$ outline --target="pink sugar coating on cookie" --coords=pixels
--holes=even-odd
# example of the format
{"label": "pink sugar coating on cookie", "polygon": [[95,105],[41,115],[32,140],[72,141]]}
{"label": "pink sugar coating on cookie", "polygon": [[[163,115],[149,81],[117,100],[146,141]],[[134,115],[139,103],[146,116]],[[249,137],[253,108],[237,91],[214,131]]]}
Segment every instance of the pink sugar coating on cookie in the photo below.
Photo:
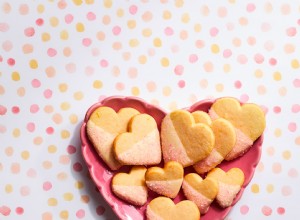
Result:
{"label": "pink sugar coating on cookie", "polygon": [[152,210],[150,206],[148,206],[146,212],[147,220],[165,220],[157,214]]}
{"label": "pink sugar coating on cookie", "polygon": [[224,208],[229,207],[232,203],[238,192],[240,191],[241,187],[238,185],[224,184],[226,183],[219,182],[219,190],[216,199],[219,205]]}
{"label": "pink sugar coating on cookie", "polygon": [[155,129],[144,137],[143,139],[134,144],[131,148],[117,156],[119,160],[123,163],[127,165],[152,165],[160,163],[161,159],[161,150],[160,141],[159,130]]}
{"label": "pink sugar coating on cookie", "polygon": [[[239,129],[237,128],[235,128],[236,138],[236,142],[233,148],[225,158],[225,160],[229,161],[241,156],[248,151],[253,144],[253,141]],[[209,114],[212,120],[216,120],[216,119],[220,118],[218,114],[211,108],[209,111]]]}
{"label": "pink sugar coating on cookie", "polygon": [[197,172],[197,173],[201,174],[205,173],[209,171],[213,168],[217,166],[219,164],[224,160],[223,156],[215,149],[213,149],[209,156],[195,164],[194,167]]}
{"label": "pink sugar coating on cookie", "polygon": [[147,187],[145,186],[130,186],[116,185],[112,185],[112,191],[120,198],[134,205],[142,206],[143,205],[147,202],[147,194],[148,196]]}
{"label": "pink sugar coating on cookie", "polygon": [[157,193],[161,195],[167,196],[167,197],[171,198],[175,198],[179,192],[182,181],[182,179],[178,179],[176,180],[157,181],[146,181],[148,188]]}
{"label": "pink sugar coating on cookie", "polygon": [[194,202],[197,206],[199,209],[201,214],[205,214],[209,209],[209,207],[213,200],[210,199],[206,197],[202,194],[194,189],[188,182],[184,181],[183,182],[183,186],[182,184],[183,191],[188,200],[190,200]]}

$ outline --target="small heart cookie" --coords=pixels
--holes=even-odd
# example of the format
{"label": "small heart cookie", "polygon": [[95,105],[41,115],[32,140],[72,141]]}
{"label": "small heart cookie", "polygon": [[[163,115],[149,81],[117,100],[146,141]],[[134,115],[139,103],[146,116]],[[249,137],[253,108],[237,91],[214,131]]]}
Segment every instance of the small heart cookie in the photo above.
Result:
{"label": "small heart cookie", "polygon": [[183,110],[176,110],[165,116],[162,122],[161,129],[162,148],[163,154],[164,162],[172,161],[176,161],[180,163],[185,167],[192,165],[208,156],[212,150],[215,142],[214,134],[210,127],[203,123],[198,123],[196,124],[194,119],[190,112]]}
{"label": "small heart cookie", "polygon": [[218,193],[218,183],[216,180],[212,179],[207,179],[207,178],[203,180],[198,174],[194,173],[188,173],[184,178],[183,184],[182,186],[184,194],[188,200],[194,201],[200,211],[201,215],[206,213],[209,209],[210,204],[211,204],[217,195]]}
{"label": "small heart cookie", "polygon": [[102,159],[112,170],[116,170],[122,166],[114,157],[112,147],[113,149],[113,142],[116,136],[122,133],[127,131],[127,125],[132,116],[139,114],[139,112],[132,108],[124,108],[120,109],[117,114],[112,108],[103,106],[96,109],[91,115],[87,123],[87,134],[89,138],[96,150],[98,154]]}
{"label": "small heart cookie", "polygon": [[207,179],[213,179],[217,181],[218,181],[219,187],[218,193],[216,197],[216,200],[219,205],[224,208],[229,207],[240,190],[244,182],[244,174],[242,170],[238,168],[233,168],[226,172],[219,168],[215,168],[209,172],[206,178]]}
{"label": "small heart cookie", "polygon": [[200,214],[199,210],[196,205],[192,201],[186,200],[184,200],[180,202],[175,205],[173,201],[171,199],[164,197],[158,197],[154,199],[148,204],[146,212],[147,220],[199,220],[200,218]]}
{"label": "small heart cookie", "polygon": [[118,197],[134,205],[140,206],[144,205],[147,201],[148,192],[147,187],[145,183],[145,174],[147,170],[144,166],[134,166],[129,173],[130,174],[124,173],[118,173],[113,177],[111,186],[112,188],[113,193]]}
{"label": "small heart cookie", "polygon": [[165,163],[164,168],[156,167],[152,167],[148,169],[145,175],[145,179],[147,187],[151,190],[161,195],[163,195],[170,198],[175,198],[177,195],[181,187],[183,179],[184,171],[182,166],[180,163],[173,161],[172,161]]}
{"label": "small heart cookie", "polygon": [[235,128],[237,140],[235,145],[232,150],[225,158],[227,160],[232,160],[242,155],[249,150],[255,140],[262,135],[266,125],[265,114],[259,106],[255,104],[249,103],[241,105],[237,99],[233,98],[220,98],[215,101],[208,112],[213,120],[221,117],[231,122]]}
{"label": "small heart cookie", "polygon": [[214,148],[208,157],[200,161],[193,166],[197,173],[202,174],[207,172],[222,162],[226,156],[233,148],[236,142],[236,137],[235,130],[232,124],[228,121],[222,118],[217,119],[212,122],[209,116],[206,112],[196,111],[192,113],[196,123],[205,123],[211,127],[213,131],[215,138],[215,144]]}
{"label": "small heart cookie", "polygon": [[114,151],[115,157],[121,164],[126,165],[152,165],[160,163],[161,159],[161,149],[159,132],[157,126],[156,122],[153,117],[147,114],[140,114],[133,117],[130,121],[128,125],[129,132],[123,133],[117,136],[114,142]]}

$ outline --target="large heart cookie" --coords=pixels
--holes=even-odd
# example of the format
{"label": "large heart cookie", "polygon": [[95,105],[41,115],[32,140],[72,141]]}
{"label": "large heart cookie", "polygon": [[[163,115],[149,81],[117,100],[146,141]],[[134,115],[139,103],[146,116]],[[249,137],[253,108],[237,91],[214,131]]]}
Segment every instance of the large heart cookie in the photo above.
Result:
{"label": "large heart cookie", "polygon": [[236,129],[236,133],[237,139],[236,143],[231,152],[226,156],[225,160],[232,160],[242,155],[249,150],[255,140],[262,135],[266,125],[265,115],[261,108],[255,104],[249,103],[241,105],[239,101],[236,99],[228,97],[229,98],[221,98],[216,100],[209,111],[210,116],[214,119],[221,117],[229,121],[233,124]]}
{"label": "large heart cookie", "polygon": [[218,194],[218,181],[217,181],[213,179],[205,179],[203,180],[198,174],[194,173],[189,173],[184,177],[183,186],[183,191],[187,199],[191,200],[192,201],[196,204],[200,211],[201,215],[207,213],[208,210],[210,205]]}
{"label": "large heart cookie", "polygon": [[176,161],[180,163],[185,167],[192,165],[208,156],[211,152],[214,146],[215,140],[213,132],[209,126],[203,123],[196,123],[193,117],[190,112],[183,110],[175,110],[169,114],[163,119],[162,124],[161,130],[162,150],[163,154],[164,162],[172,161]]}
{"label": "large heart cookie", "polygon": [[196,111],[192,113],[196,123],[204,123],[208,125],[212,128],[215,138],[215,145],[212,151],[209,156],[202,160],[197,163],[193,166],[197,173],[202,174],[207,172],[221,163],[234,146],[236,142],[236,137],[235,130],[232,124],[228,121],[222,118],[217,119],[212,121],[207,113],[202,111]]}
{"label": "large heart cookie", "polygon": [[134,166],[129,173],[130,174],[124,173],[118,173],[113,177],[112,182],[112,190],[115,195],[120,198],[134,205],[136,205],[140,206],[145,204],[147,200],[148,191],[145,182],[145,174],[147,170],[144,166]]}
{"label": "large heart cookie", "polygon": [[115,157],[121,164],[126,165],[152,165],[160,163],[161,159],[161,152],[160,137],[156,122],[153,117],[147,114],[140,114],[131,118],[128,127],[129,131],[121,134],[117,136],[114,142],[114,151]]}
{"label": "large heart cookie", "polygon": [[87,134],[90,140],[93,144],[97,152],[104,162],[108,165],[110,169],[115,170],[120,169],[121,165],[115,158],[113,154],[113,142],[116,136],[122,133],[127,131],[127,125],[132,116],[139,114],[138,110],[131,108],[124,108],[120,109],[117,114],[113,109],[109,107],[101,106],[94,111],[91,115],[87,123]]}
{"label": "large heart cookie", "polygon": [[172,161],[165,163],[164,168],[156,167],[152,167],[148,169],[145,175],[145,179],[147,187],[151,190],[161,195],[166,196],[170,198],[175,198],[177,195],[181,187],[183,179],[184,171],[183,167],[180,163],[173,161]]}
{"label": "large heart cookie", "polygon": [[148,204],[146,214],[147,220],[198,220],[200,219],[200,215],[199,211],[197,207],[192,201],[186,200],[180,202],[175,205],[174,203],[171,199],[164,197],[158,197],[154,199]]}
{"label": "large heart cookie", "polygon": [[208,179],[212,179],[218,181],[219,187],[218,193],[216,197],[216,200],[220,206],[224,208],[229,207],[240,190],[244,182],[244,174],[242,170],[238,168],[233,168],[226,172],[219,168],[215,168],[209,172],[206,178]]}

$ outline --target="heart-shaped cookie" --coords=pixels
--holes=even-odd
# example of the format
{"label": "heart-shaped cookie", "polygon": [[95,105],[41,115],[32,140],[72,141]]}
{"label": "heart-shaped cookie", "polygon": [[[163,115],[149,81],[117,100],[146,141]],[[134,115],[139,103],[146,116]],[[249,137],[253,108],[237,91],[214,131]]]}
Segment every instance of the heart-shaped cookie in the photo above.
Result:
{"label": "heart-shaped cookie", "polygon": [[152,165],[160,163],[161,159],[161,152],[160,137],[156,122],[153,117],[147,114],[140,114],[132,117],[128,125],[129,132],[122,133],[115,138],[114,145],[114,153],[115,157],[121,164],[126,165]]}
{"label": "heart-shaped cookie", "polygon": [[176,161],[180,163],[185,167],[192,165],[208,156],[212,150],[215,142],[214,134],[210,127],[203,123],[196,123],[193,117],[190,112],[183,110],[175,110],[169,114],[163,119],[162,124],[161,131],[162,149],[164,161],[165,163],[169,161]]}
{"label": "heart-shaped cookie", "polygon": [[180,202],[175,205],[174,203],[171,199],[164,197],[158,197],[154,199],[148,204],[146,214],[147,220],[199,220],[200,218],[200,214],[198,209],[196,205],[192,201],[186,200]]}
{"label": "heart-shaped cookie", "polygon": [[212,151],[209,156],[202,160],[197,163],[193,166],[197,173],[202,174],[207,172],[222,162],[226,156],[231,151],[234,146],[236,142],[236,137],[235,130],[232,124],[228,121],[222,118],[219,118],[213,121],[212,121],[207,113],[202,111],[196,111],[192,113],[196,123],[204,123],[208,125],[212,128],[215,138],[215,145]]}
{"label": "heart-shaped cookie", "polygon": [[95,148],[97,152],[104,162],[108,165],[110,169],[115,170],[120,169],[121,165],[114,157],[112,147],[113,149],[113,142],[116,136],[122,133],[127,131],[127,125],[132,116],[139,114],[138,110],[131,108],[124,108],[120,109],[117,114],[113,109],[109,107],[101,106],[94,111],[91,115],[87,123],[87,134],[90,140]]}
{"label": "heart-shaped cookie", "polygon": [[212,119],[216,119],[220,117],[225,119],[231,122],[236,129],[236,134],[237,140],[235,145],[232,150],[225,158],[227,160],[232,160],[242,155],[249,150],[255,140],[262,135],[266,125],[265,115],[261,108],[255,104],[249,103],[241,105],[237,99],[229,97],[217,99],[211,107],[209,113]]}
{"label": "heart-shaped cookie", "polygon": [[226,172],[219,168],[215,168],[209,172],[206,178],[207,179],[213,179],[217,181],[218,181],[219,188],[218,193],[216,197],[216,200],[220,206],[224,208],[228,207],[233,204],[232,203],[236,196],[239,192],[244,182],[244,174],[242,170],[238,168],[233,168]]}
{"label": "heart-shaped cookie", "polygon": [[111,185],[113,193],[118,197],[134,205],[142,206],[146,203],[147,199],[148,192],[147,187],[145,183],[145,174],[147,170],[144,166],[134,166],[128,174],[126,173],[117,173],[112,179],[112,185]]}
{"label": "heart-shaped cookie", "polygon": [[165,163],[164,168],[156,167],[152,167],[148,169],[145,175],[145,179],[147,187],[151,190],[161,195],[171,198],[175,198],[177,195],[181,187],[183,179],[184,171],[183,167],[180,163],[173,161],[172,161]]}
{"label": "heart-shaped cookie", "polygon": [[184,194],[188,200],[195,202],[195,203],[199,209],[201,215],[206,213],[209,209],[210,205],[218,194],[218,183],[216,180],[212,179],[207,179],[207,178],[203,180],[198,174],[194,173],[188,173],[184,178],[183,184],[182,186]]}

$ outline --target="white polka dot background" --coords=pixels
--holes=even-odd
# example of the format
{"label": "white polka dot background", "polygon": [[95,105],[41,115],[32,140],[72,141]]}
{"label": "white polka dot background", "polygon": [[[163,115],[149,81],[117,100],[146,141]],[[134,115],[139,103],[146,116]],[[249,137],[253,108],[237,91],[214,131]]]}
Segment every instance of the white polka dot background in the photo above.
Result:
{"label": "white polka dot background", "polygon": [[232,96],[244,102],[253,102],[261,106],[266,113],[267,123],[261,159],[252,180],[246,189],[241,200],[237,203],[226,218],[228,220],[249,219],[296,219],[298,215],[300,192],[299,184],[300,124],[300,1],[240,1],[236,0],[218,1],[201,1],[167,0],[153,1],[79,0],[17,1],[0,0],[0,196],[0,219],[116,219],[115,215],[99,193],[90,177],[82,156],[79,130],[87,109],[96,102],[111,95],[137,96],[168,111],[188,106],[202,99]]}

